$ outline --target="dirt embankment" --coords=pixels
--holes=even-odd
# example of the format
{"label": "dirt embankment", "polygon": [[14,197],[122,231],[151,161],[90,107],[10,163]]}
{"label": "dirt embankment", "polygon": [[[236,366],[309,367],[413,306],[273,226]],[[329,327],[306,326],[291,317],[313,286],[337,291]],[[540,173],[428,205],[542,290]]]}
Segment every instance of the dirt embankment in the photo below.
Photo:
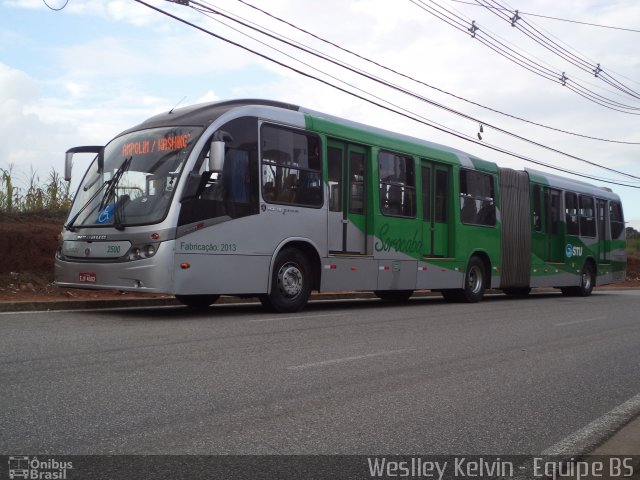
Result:
{"label": "dirt embankment", "polygon": [[62,231],[64,219],[28,216],[12,218],[0,218],[0,288],[0,301],[29,301],[65,299],[98,299],[121,298],[125,295],[132,298],[137,296],[146,298],[150,295],[137,295],[114,291],[99,291],[59,288],[53,285],[54,269],[53,265],[55,252],[58,245],[57,237]]}
{"label": "dirt embankment", "polygon": [[[53,261],[58,242],[56,237],[61,232],[64,220],[53,218],[31,217],[0,218],[0,289],[0,300],[11,300],[22,301],[58,298],[106,298],[115,297],[122,298],[122,295],[134,295],[111,291],[97,291],[70,289],[63,289],[53,286]],[[640,258],[629,258],[626,286],[640,287]]]}

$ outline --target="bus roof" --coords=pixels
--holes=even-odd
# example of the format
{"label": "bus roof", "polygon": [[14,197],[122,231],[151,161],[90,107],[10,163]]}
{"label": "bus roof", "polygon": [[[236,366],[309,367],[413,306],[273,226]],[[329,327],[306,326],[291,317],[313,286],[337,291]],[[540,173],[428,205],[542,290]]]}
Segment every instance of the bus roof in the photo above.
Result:
{"label": "bus roof", "polygon": [[529,175],[532,181],[540,183],[540,180],[552,187],[555,187],[564,190],[575,191],[573,192],[588,194],[611,200],[619,200],[619,196],[607,187],[601,187],[579,180],[568,178],[545,172],[533,169],[525,168],[525,170]]}
{"label": "bus roof", "polygon": [[142,129],[172,126],[201,126],[206,127],[220,116],[228,111],[238,107],[252,105],[276,107],[296,111],[300,110],[299,106],[294,105],[282,102],[259,99],[241,99],[237,100],[204,103],[172,109],[170,111],[159,114],[149,118],[137,125],[124,131],[119,135]]}

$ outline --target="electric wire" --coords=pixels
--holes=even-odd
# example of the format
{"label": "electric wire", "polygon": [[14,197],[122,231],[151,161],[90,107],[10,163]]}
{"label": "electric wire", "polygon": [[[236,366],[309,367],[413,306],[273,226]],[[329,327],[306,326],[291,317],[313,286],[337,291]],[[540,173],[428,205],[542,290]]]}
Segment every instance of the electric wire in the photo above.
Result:
{"label": "electric wire", "polygon": [[67,5],[69,1],[70,0],[65,0],[65,2],[59,7],[53,7],[46,1],[48,0],[43,0],[43,2],[50,10],[55,11],[60,11],[64,9]]}
{"label": "electric wire", "polygon": [[[621,27],[610,26],[586,22],[578,21],[556,17],[537,14],[518,10],[520,16],[525,15],[568,22],[612,29],[628,31],[636,33],[640,33],[640,30]],[[450,0],[453,2],[484,8],[489,8],[479,4],[474,1],[466,0]],[[640,85],[640,81],[638,81],[622,74],[611,69],[607,69],[620,77],[621,77],[634,83]],[[578,51],[554,35],[547,31],[547,34],[555,38],[558,42],[564,44],[567,48]],[[489,7],[494,9],[513,11],[513,8]],[[595,64],[597,62],[580,52],[583,57],[588,58]]]}
{"label": "electric wire", "polygon": [[565,134],[593,140],[612,143],[634,145],[640,145],[640,142],[633,142],[609,139],[577,133],[533,121],[508,113],[493,108],[468,99],[427,83],[421,80],[396,70],[337,44],[271,13],[262,9],[243,0],[236,0],[239,2],[279,22],[289,26],[320,41],[376,66],[406,79],[457,99],[492,112],[520,121],[543,128]]}
{"label": "electric wire", "polygon": [[[575,20],[551,16],[539,14],[537,14],[530,12],[519,11],[519,15],[526,15],[560,21],[591,26],[612,29],[632,32],[636,33],[640,33],[640,30],[622,27],[599,24]],[[449,0],[451,1],[464,4],[475,6],[481,6],[476,3],[470,1],[460,0]],[[497,7],[491,7],[500,10],[510,10]]]}
{"label": "electric wire", "polygon": [[555,170],[581,177],[621,186],[640,189],[640,186],[633,185],[582,173],[546,163],[506,149],[501,147],[478,141],[471,137],[439,126],[430,121],[390,107],[343,88],[328,81],[310,74],[244,45],[213,32],[169,12],[152,5],[142,0],[134,1],[209,35],[278,65],[306,77],[317,81],[337,90],[378,107],[451,135],[491,150],[499,152],[519,159]]}
{"label": "electric wire", "polygon": [[[600,83],[598,84],[589,81],[583,78],[580,78],[580,82],[582,83],[604,91],[610,94],[626,99],[628,96],[617,90],[610,90]],[[595,65],[595,61],[591,59],[583,53],[579,52],[551,33],[539,27],[538,27],[556,40],[558,44],[563,44],[567,49],[572,50],[581,55],[589,60]],[[554,72],[557,71],[556,67],[550,65],[546,62],[538,57],[528,52],[527,53],[530,57],[535,59],[539,62],[544,64]],[[511,44],[514,48],[518,48],[512,43],[494,32],[491,32],[491,36],[500,39],[505,43]],[[469,25],[475,22],[453,7],[449,7],[464,17]],[[473,6],[481,7],[483,6],[473,2]],[[628,79],[629,78],[617,73],[615,74]],[[635,83],[640,83],[630,80]]]}
{"label": "electric wire", "polygon": [[510,11],[512,16],[507,15],[504,10],[497,10],[489,7],[493,6],[489,2],[506,10],[506,7],[497,0],[475,0],[477,3],[487,8],[490,12],[508,22],[531,39],[554,54],[567,61],[578,68],[588,73],[593,74],[598,78],[604,82],[634,98],[640,99],[640,94],[620,82],[613,77],[607,74],[600,66],[600,64],[595,65],[575,54],[563,47],[543,33],[531,23],[526,20],[521,18],[518,11]]}
{"label": "electric wire", "polygon": [[[210,8],[192,7],[197,11],[205,15],[220,24],[264,46],[277,52],[282,55],[303,65],[319,73],[372,97],[379,101],[385,102],[393,107],[404,110],[406,112],[413,113],[408,110],[363,89],[355,85],[328,73],[283,51],[256,38],[218,19],[214,18],[211,14]],[[464,136],[465,134],[435,121],[429,120],[443,129],[451,131]],[[191,0],[191,4],[198,5],[198,2]],[[216,12],[215,14],[220,14]]]}
{"label": "electric wire", "polygon": [[[517,139],[575,160],[581,161],[593,166],[621,175],[636,179],[640,179],[640,177],[607,167],[529,139],[485,121],[463,113],[411,91],[363,71],[343,62],[339,62],[332,58],[324,55],[292,41],[286,38],[277,38],[272,32],[266,32],[261,28],[252,26],[241,20],[234,18],[222,9],[212,6],[207,2],[199,2],[191,0],[190,4],[197,5],[201,8],[207,9],[211,12],[238,23],[245,27],[282,42],[290,46],[315,56],[366,78],[436,107],[476,123],[482,124],[495,130]],[[315,67],[302,63],[308,67],[313,68],[318,71]],[[342,81],[334,77],[330,77],[335,80]],[[357,88],[350,84],[346,84],[353,88]],[[374,98],[382,100],[379,96]]]}
{"label": "electric wire", "polygon": [[[518,53],[518,59],[511,56],[514,49],[505,46],[503,42],[498,41],[493,34],[482,28],[472,31],[472,37],[476,39],[508,60],[542,77],[561,85],[566,86],[567,77],[563,74],[545,67],[522,54]],[[471,29],[467,28],[462,18],[433,0],[429,0],[442,11],[434,11],[434,8],[422,0],[409,0],[414,4],[426,12],[456,28],[460,31],[468,35]],[[628,114],[637,115],[640,108],[614,101],[588,89],[580,86],[578,89],[582,91],[582,97],[606,108]],[[570,80],[574,82],[574,86],[579,85],[575,80]],[[457,20],[452,17],[454,16],[462,20]]]}

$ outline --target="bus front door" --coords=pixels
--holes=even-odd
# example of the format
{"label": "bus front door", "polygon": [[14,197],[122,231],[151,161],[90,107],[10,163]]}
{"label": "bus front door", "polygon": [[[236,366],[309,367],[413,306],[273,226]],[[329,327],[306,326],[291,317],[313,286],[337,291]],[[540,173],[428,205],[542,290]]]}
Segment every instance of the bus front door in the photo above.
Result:
{"label": "bus front door", "polygon": [[327,151],[329,187],[328,242],[330,252],[334,253],[367,254],[367,235],[366,209],[367,199],[366,184],[368,176],[367,165],[367,148],[335,140],[329,140]]}
{"label": "bus front door", "polygon": [[422,228],[423,248],[422,255],[426,257],[448,257],[449,251],[450,179],[449,170],[447,166],[423,160],[421,164],[422,198]]}
{"label": "bus front door", "polygon": [[609,252],[610,242],[607,241],[607,231],[606,227],[607,223],[607,216],[608,212],[606,200],[600,199],[596,199],[597,225],[597,234],[599,254],[598,260],[605,263],[609,263]]}

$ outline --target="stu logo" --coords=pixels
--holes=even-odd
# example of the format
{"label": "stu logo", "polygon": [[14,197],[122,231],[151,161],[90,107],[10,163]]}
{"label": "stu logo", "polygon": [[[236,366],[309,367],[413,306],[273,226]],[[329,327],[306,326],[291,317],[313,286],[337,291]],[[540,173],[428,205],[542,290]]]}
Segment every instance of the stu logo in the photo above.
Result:
{"label": "stu logo", "polygon": [[583,247],[574,246],[571,244],[567,244],[565,248],[565,253],[567,258],[576,257],[578,257],[582,256],[583,251]]}

